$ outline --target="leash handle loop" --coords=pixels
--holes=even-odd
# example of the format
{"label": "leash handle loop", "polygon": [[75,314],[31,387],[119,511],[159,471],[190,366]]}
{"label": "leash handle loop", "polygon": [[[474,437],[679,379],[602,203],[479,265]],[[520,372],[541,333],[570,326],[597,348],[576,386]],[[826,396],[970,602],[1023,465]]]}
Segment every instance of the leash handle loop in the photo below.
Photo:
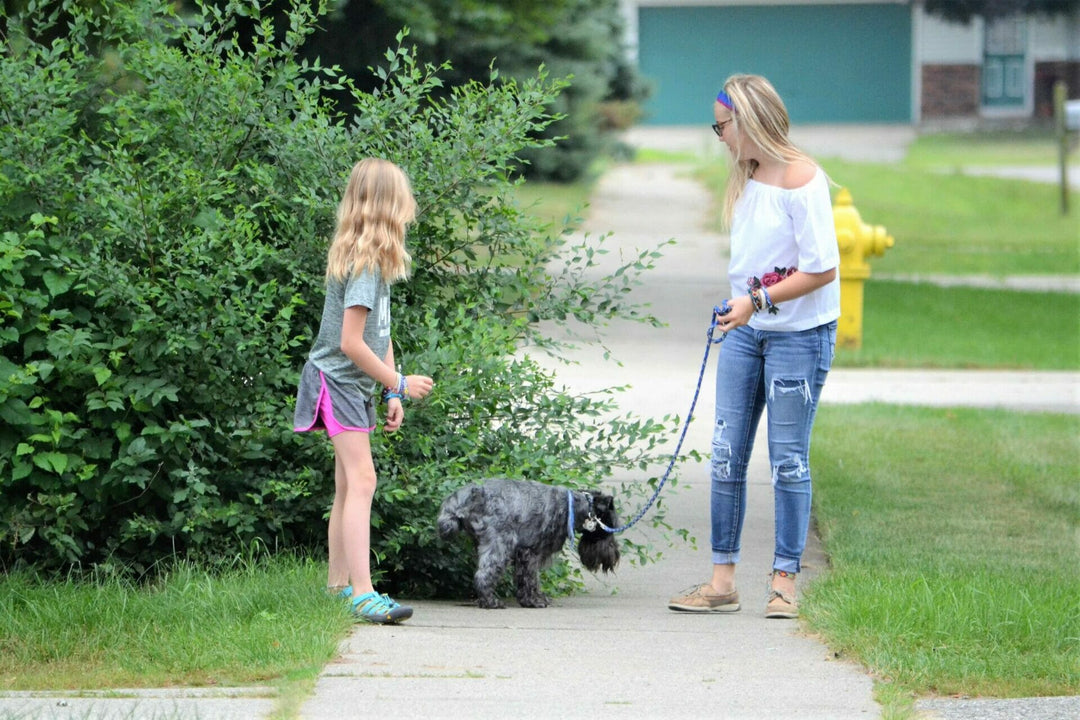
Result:
{"label": "leash handle loop", "polygon": [[710,325],[707,332],[707,336],[710,344],[716,344],[722,342],[727,333],[724,333],[719,339],[713,340],[713,331],[719,326],[719,322],[718,317],[728,314],[732,309],[729,305],[727,299],[724,299],[721,306],[714,306]]}

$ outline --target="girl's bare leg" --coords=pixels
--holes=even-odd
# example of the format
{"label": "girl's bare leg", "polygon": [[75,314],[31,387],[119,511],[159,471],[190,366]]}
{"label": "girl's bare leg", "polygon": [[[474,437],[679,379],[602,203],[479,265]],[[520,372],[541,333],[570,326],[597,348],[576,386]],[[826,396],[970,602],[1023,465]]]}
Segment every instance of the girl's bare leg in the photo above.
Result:
{"label": "girl's bare leg", "polygon": [[[370,518],[372,501],[376,484],[376,476],[371,451],[369,434],[357,431],[344,431],[333,438],[336,460],[336,493],[331,519],[331,534],[336,530],[340,533],[341,543],[339,547],[353,591],[354,598],[373,591],[370,568]],[[338,508],[340,502],[340,511],[335,519],[333,510]],[[343,482],[338,480],[339,471],[343,478]]]}
{"label": "girl's bare leg", "polygon": [[335,493],[329,519],[328,532],[328,575],[327,586],[330,591],[337,592],[345,588],[349,583],[349,574],[345,559],[345,544],[342,523],[343,506],[347,490],[345,471],[340,456],[335,458]]}

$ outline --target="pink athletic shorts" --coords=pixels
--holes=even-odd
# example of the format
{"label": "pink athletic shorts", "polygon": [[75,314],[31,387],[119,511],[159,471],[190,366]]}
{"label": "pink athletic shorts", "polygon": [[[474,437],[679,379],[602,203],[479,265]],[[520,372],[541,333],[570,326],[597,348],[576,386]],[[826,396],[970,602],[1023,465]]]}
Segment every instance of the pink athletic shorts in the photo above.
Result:
{"label": "pink athletic shorts", "polygon": [[363,397],[358,393],[344,388],[308,362],[305,366],[301,376],[294,419],[294,430],[298,432],[325,430],[330,438],[344,431],[371,432],[376,424],[375,406],[372,399]]}

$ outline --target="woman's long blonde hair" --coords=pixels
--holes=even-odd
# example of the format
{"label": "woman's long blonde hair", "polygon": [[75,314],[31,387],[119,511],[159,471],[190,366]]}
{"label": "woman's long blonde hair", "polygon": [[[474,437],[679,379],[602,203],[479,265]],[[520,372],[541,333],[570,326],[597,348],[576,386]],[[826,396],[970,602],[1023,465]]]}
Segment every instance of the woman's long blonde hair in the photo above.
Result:
{"label": "woman's long blonde hair", "polygon": [[415,218],[417,207],[408,178],[402,169],[390,161],[376,158],[366,158],[355,164],[337,211],[337,226],[328,254],[326,279],[344,280],[350,273],[355,275],[365,270],[377,269],[388,284],[407,277],[411,260],[404,244],[406,230]]}
{"label": "woman's long blonde hair", "polygon": [[[785,106],[776,90],[766,78],[756,75],[736,74],[726,79],[723,89],[730,99],[733,106],[732,116],[735,126],[767,155],[774,159],[787,162],[802,160],[816,164],[807,154],[792,144],[789,138],[790,120]],[[756,160],[744,159],[735,154],[735,165],[729,176],[723,204],[723,222],[729,229],[735,207],[758,164]]]}

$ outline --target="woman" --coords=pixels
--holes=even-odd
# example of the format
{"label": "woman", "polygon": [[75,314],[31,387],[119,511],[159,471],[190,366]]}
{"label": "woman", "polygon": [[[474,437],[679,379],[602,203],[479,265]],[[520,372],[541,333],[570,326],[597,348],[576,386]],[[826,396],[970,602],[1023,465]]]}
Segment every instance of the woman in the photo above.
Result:
{"label": "woman", "polygon": [[718,354],[715,421],[711,460],[712,578],[670,599],[669,609],[698,612],[735,612],[741,607],[735,580],[746,501],[747,468],[759,420],[766,407],[776,529],[774,555],[766,618],[798,617],[795,583],[808,531],[811,505],[810,437],[819,397],[833,356],[839,307],[838,251],[827,176],[810,157],[790,143],[788,112],[776,91],[764,77],[737,74],[727,80],[714,105],[714,131],[727,146],[734,161],[725,196],[724,216],[731,238],[729,311],[717,318],[719,329],[727,334]]}

